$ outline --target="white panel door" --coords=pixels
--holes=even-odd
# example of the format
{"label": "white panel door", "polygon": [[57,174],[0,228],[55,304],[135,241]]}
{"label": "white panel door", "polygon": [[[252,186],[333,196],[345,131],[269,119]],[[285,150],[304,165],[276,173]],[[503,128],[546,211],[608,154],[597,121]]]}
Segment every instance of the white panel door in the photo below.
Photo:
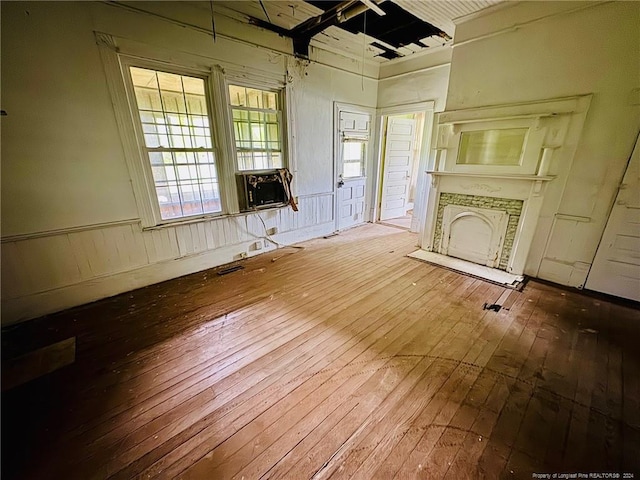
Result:
{"label": "white panel door", "polygon": [[380,220],[384,220],[404,216],[407,210],[406,205],[408,201],[416,128],[416,120],[411,119],[388,117],[387,130],[384,158],[384,165]]}
{"label": "white panel door", "polygon": [[358,113],[341,111],[339,115],[339,137],[336,160],[337,184],[337,229],[341,230],[352,227],[365,222],[366,196],[366,170],[369,151],[369,140],[371,115],[364,113]]}
{"label": "white panel door", "polygon": [[633,300],[640,301],[640,147],[637,140],[634,150],[616,198],[615,203],[608,221],[585,286],[589,289]]}
{"label": "white panel door", "polygon": [[338,190],[339,207],[338,218],[338,229],[341,230],[360,224],[364,222],[365,199],[365,190],[366,178],[359,178],[357,179],[345,179],[343,185]]}

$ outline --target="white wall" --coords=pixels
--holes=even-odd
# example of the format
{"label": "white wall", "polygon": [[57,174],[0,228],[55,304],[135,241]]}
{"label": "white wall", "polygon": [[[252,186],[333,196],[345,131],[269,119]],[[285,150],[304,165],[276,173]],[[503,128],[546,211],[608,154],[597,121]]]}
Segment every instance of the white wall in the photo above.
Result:
{"label": "white wall", "polygon": [[579,143],[575,146],[575,155],[562,161],[572,162],[558,208],[541,218],[525,273],[563,284],[581,287],[584,283],[640,125],[640,108],[634,90],[640,86],[640,2],[587,3],[567,2],[523,2],[509,5],[490,14],[467,20],[456,28],[446,109],[450,110],[542,100],[559,97],[593,93],[593,97]]}
{"label": "white wall", "polygon": [[36,4],[26,3],[2,4],[2,107],[8,114],[2,121],[2,235],[6,236],[136,218],[137,213],[103,71],[91,26],[91,10],[70,3]]}
{"label": "white wall", "polygon": [[[437,125],[432,121],[433,113],[444,110],[446,99],[452,50],[450,46],[436,49],[429,53],[410,58],[392,61],[381,66],[378,87],[377,107],[382,111],[389,108],[397,109],[398,113],[402,111],[400,107],[407,106],[407,111],[414,111],[409,106],[425,102],[433,102],[433,109],[428,111],[425,120],[426,131],[422,130],[421,161],[422,166],[416,176],[416,192],[411,230],[417,232],[424,228],[426,209],[426,201],[430,184],[424,171],[433,167],[434,153],[430,145],[433,132]],[[377,123],[377,134],[381,134],[381,122]],[[422,243],[419,237],[418,244]]]}
{"label": "white wall", "polygon": [[380,67],[380,72],[377,103],[378,108],[383,108],[401,105],[405,105],[427,101],[434,101],[434,111],[438,112],[444,110],[446,100],[452,51],[451,47],[445,47],[428,54],[413,58],[394,62]]}
{"label": "white wall", "polygon": [[298,141],[297,161],[305,168],[298,171],[298,189],[301,194],[313,194],[321,192],[332,192],[336,181],[333,172],[333,147],[334,143],[333,120],[334,113],[333,102],[348,103],[374,108],[376,104],[377,81],[364,78],[364,91],[362,77],[355,73],[342,72],[313,63],[306,65],[293,61],[297,66],[290,68],[294,83],[297,87],[294,92],[292,101],[296,112],[296,133]]}
{"label": "white wall", "polygon": [[[285,244],[333,232],[332,119],[333,101],[376,106],[377,81],[360,77],[361,66],[353,60],[319,51],[312,52],[321,63],[308,68],[291,66],[289,40],[220,16],[215,19],[219,36],[215,44],[207,31],[211,20],[194,4],[163,2],[130,4],[135,8],[152,9],[156,16],[101,3],[33,2],[2,2],[2,108],[9,113],[2,120],[2,324],[8,324],[232,261],[242,252],[258,253],[274,246],[264,242],[264,226],[254,215],[242,215],[152,230],[142,230],[105,75],[93,31],[107,33],[131,51],[178,63],[184,60],[207,67],[221,63],[249,72],[260,71],[285,77],[288,62],[293,76],[292,98],[295,127],[295,180],[301,211],[295,214],[288,208],[261,213],[268,227],[278,226],[277,240]],[[377,70],[366,64],[365,77],[377,77]],[[239,42],[231,38],[242,34],[249,42]],[[258,240],[263,249],[254,249]],[[166,20],[178,19],[182,24]]]}

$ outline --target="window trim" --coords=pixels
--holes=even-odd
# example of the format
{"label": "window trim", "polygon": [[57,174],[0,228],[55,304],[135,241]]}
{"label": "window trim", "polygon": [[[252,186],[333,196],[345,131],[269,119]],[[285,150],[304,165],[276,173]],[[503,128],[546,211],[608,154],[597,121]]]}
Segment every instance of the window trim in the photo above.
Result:
{"label": "window trim", "polygon": [[[211,72],[185,67],[165,64],[160,62],[121,55],[120,62],[132,120],[134,132],[136,138],[149,207],[152,225],[170,224],[196,218],[203,218],[216,217],[227,213],[227,207],[223,190],[223,183],[225,183],[225,189],[229,187],[224,180],[221,169],[222,158],[219,146],[218,123],[215,118],[214,111],[214,96],[212,90],[212,77]],[[167,219],[162,218],[149,155],[149,149],[146,145],[134,88],[129,67],[136,67],[202,79],[204,83],[208,114],[211,130],[212,151],[214,155],[221,206],[221,212],[216,212],[188,215]]]}
{"label": "window trim", "polygon": [[[240,170],[238,167],[238,162],[235,133],[233,122],[233,107],[230,100],[229,91],[230,85],[256,89],[278,93],[278,118],[280,125],[282,168],[286,168],[292,171],[289,146],[292,142],[289,132],[288,110],[288,90],[286,85],[281,82],[267,81],[250,81],[243,77],[232,75],[225,75],[225,95],[227,108],[228,124],[231,136],[229,138],[231,146],[231,152],[233,163],[234,173],[246,173],[253,170]],[[256,169],[252,171],[259,171],[265,169]]]}

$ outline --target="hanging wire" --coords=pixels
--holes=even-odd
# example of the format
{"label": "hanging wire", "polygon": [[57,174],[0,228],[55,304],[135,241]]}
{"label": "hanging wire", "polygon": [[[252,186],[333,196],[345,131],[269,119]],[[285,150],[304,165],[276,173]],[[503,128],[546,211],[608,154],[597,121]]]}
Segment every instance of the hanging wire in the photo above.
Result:
{"label": "hanging wire", "polygon": [[212,31],[213,41],[215,44],[216,40],[216,33],[214,17],[213,2],[213,0],[210,0],[211,19]]}
{"label": "hanging wire", "polygon": [[272,23],[265,7],[262,0],[259,0],[259,2],[262,8],[269,23]]}
{"label": "hanging wire", "polygon": [[366,9],[363,13],[363,53],[362,58],[361,81],[361,88],[363,92],[364,90],[364,67],[365,63],[366,43],[366,17],[367,11]]}

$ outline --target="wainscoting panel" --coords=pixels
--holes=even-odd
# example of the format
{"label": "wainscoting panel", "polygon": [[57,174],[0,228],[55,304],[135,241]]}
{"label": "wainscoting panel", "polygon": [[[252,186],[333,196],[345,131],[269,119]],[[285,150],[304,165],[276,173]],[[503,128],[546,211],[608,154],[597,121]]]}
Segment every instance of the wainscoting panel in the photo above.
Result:
{"label": "wainscoting panel", "polygon": [[334,230],[333,207],[333,193],[299,197],[299,211],[295,212],[289,207],[172,226],[143,230],[138,221],[123,222],[6,238],[2,239],[2,324],[6,325],[85,303],[157,282],[227,263],[278,248],[268,237],[281,244],[294,243],[330,233]]}

